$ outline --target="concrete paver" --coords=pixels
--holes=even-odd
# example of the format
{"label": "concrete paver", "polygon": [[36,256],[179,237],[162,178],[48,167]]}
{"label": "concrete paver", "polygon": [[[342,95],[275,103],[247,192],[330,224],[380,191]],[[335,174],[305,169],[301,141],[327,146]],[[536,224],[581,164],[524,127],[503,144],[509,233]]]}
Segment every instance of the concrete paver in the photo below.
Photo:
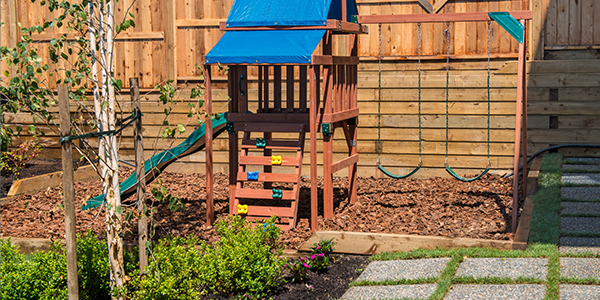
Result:
{"label": "concrete paver", "polygon": [[559,286],[560,294],[560,300],[600,300],[600,286],[596,285],[580,285],[562,284]]}
{"label": "concrete paver", "polygon": [[384,286],[365,286],[351,287],[340,299],[351,300],[392,299],[400,299],[404,298],[419,299],[426,299],[434,293],[437,287],[437,284],[420,284],[416,285],[406,285]]}
{"label": "concrete paver", "polygon": [[561,254],[572,253],[592,252],[593,253],[600,254],[600,238],[578,237],[561,237],[559,244],[560,244],[559,249]]}
{"label": "concrete paver", "polygon": [[600,215],[600,202],[596,203],[594,202],[561,202],[561,209],[560,214],[587,214]]}
{"label": "concrete paver", "polygon": [[570,184],[593,185],[600,185],[600,173],[566,173],[562,174],[562,183],[565,184]]}
{"label": "concrete paver", "polygon": [[561,276],[565,277],[584,278],[600,278],[600,258],[579,258],[564,257],[560,258],[561,272]]}
{"label": "concrete paver", "polygon": [[592,233],[600,233],[600,218],[594,217],[561,217],[561,228],[563,232],[571,232]]}
{"label": "concrete paver", "polygon": [[435,258],[433,259],[398,260],[386,261],[377,261],[371,262],[357,280],[374,281],[378,282],[388,280],[413,279],[439,277],[441,273],[445,268],[450,259],[451,258]]}
{"label": "concrete paver", "polygon": [[561,197],[569,199],[575,199],[583,201],[587,201],[600,200],[600,187],[561,187]]}
{"label": "concrete paver", "polygon": [[595,171],[599,171],[600,173],[600,165],[579,165],[567,164],[563,164],[561,168],[564,170],[576,170]]}
{"label": "concrete paver", "polygon": [[542,279],[546,278],[548,271],[547,265],[548,263],[547,259],[543,258],[468,258],[461,263],[455,275],[456,277],[463,276],[478,278],[487,277],[495,277],[516,279],[519,277],[524,277]]}
{"label": "concrete paver", "polygon": [[467,299],[472,300],[486,300],[490,299],[501,300],[539,300],[544,299],[546,289],[545,285],[531,284],[511,284],[509,285],[454,285],[444,299],[447,300],[463,300]]}

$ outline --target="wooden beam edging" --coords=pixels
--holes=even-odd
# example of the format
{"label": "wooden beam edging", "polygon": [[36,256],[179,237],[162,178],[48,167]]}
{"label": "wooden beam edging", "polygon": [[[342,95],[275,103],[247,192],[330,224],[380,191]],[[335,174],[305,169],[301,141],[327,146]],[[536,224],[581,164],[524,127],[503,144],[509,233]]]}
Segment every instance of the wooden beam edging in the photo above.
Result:
{"label": "wooden beam edging", "polygon": [[513,250],[513,242],[504,240],[475,239],[467,238],[452,238],[436,236],[405,235],[399,234],[375,233],[352,232],[332,231],[317,231],[297,250],[302,251],[310,251],[310,245],[317,243],[322,239],[332,239],[336,242],[335,253],[340,253],[366,255],[371,255],[386,252],[411,251],[420,248],[424,249],[451,248],[479,247],[506,250]]}
{"label": "wooden beam edging", "polygon": [[533,197],[537,189],[537,183],[541,165],[542,157],[538,156],[533,161],[527,177],[528,187],[526,194],[527,195],[524,203],[516,233],[513,239],[513,250],[526,250],[530,229],[530,223],[532,218],[533,206]]}
{"label": "wooden beam edging", "polygon": [[[48,188],[62,185],[62,171],[52,173],[16,180],[12,185],[7,195],[7,198],[16,196],[27,193],[32,193],[44,190]],[[78,168],[75,172],[75,178],[76,182],[82,182],[100,179],[97,173],[93,167],[88,165]]]}

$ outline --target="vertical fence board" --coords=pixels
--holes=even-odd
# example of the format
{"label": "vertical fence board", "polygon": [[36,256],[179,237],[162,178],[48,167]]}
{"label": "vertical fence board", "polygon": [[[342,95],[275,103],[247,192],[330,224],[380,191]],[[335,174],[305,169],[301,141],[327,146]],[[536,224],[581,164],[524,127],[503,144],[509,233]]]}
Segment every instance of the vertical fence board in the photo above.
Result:
{"label": "vertical fence board", "polygon": [[594,0],[581,0],[581,44],[585,44],[589,45],[593,44],[594,40],[593,36],[594,34]]}
{"label": "vertical fence board", "polygon": [[557,0],[558,4],[557,9],[558,9],[557,16],[557,45],[568,45],[569,41],[569,4],[573,0]]}
{"label": "vertical fence board", "polygon": [[580,43],[581,39],[581,16],[582,18],[581,11],[581,4],[580,6],[582,0],[575,1],[569,1],[569,45],[576,45]]}

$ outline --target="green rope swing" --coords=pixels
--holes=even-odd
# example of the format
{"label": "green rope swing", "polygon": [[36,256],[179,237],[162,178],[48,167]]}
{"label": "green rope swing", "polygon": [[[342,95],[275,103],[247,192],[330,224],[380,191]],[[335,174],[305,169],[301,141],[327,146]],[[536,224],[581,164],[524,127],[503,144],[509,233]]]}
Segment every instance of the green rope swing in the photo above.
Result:
{"label": "green rope swing", "polygon": [[421,144],[422,140],[421,135],[421,89],[421,56],[420,58],[421,50],[421,25],[419,22],[418,27],[418,34],[419,38],[418,49],[419,59],[418,64],[419,68],[418,73],[418,85],[419,83],[418,92],[419,103],[418,105],[419,127],[419,165],[414,169],[410,172],[404,175],[400,175],[394,174],[387,170],[382,166],[380,161],[381,153],[381,60],[382,56],[381,43],[381,24],[379,24],[379,83],[378,90],[379,94],[378,103],[378,151],[377,166],[380,171],[387,176],[396,179],[401,179],[409,177],[416,173],[422,166],[422,149]]}
{"label": "green rope swing", "polygon": [[445,168],[448,173],[455,178],[464,182],[471,182],[482,178],[490,169],[490,98],[490,39],[494,37],[491,36],[491,22],[488,21],[488,57],[487,90],[487,102],[488,106],[487,123],[487,159],[488,163],[485,170],[477,176],[469,178],[463,177],[457,174],[448,164],[448,146],[449,140],[448,136],[449,126],[448,122],[449,96],[449,48],[450,42],[449,23],[446,23],[446,29],[444,32],[444,41],[447,47],[447,65],[446,72],[447,70],[446,83],[446,147]]}

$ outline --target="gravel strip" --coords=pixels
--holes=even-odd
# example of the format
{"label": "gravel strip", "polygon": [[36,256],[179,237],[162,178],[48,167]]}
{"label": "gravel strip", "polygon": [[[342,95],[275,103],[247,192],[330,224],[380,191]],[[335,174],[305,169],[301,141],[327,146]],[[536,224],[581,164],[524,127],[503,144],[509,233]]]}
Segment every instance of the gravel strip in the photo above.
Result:
{"label": "gravel strip", "polygon": [[561,276],[565,277],[586,278],[592,277],[595,278],[600,278],[600,258],[580,258],[560,257],[561,272]]}
{"label": "gravel strip", "polygon": [[600,286],[594,285],[580,285],[562,284],[559,286],[560,294],[560,300],[579,300],[583,299],[590,300],[600,300]]}
{"label": "gravel strip", "polygon": [[388,280],[410,279],[414,279],[435,277],[439,277],[442,272],[451,258],[436,258],[432,259],[401,260],[383,261],[377,261],[371,262],[357,280],[359,281],[363,280],[377,282]]}
{"label": "gravel strip", "polygon": [[600,185],[600,173],[563,173],[562,176],[562,183],[565,184],[571,184],[592,185]]}
{"label": "gravel strip", "polygon": [[568,158],[563,158],[563,161],[567,163],[572,162],[582,163],[593,164],[600,164],[600,158],[581,158],[572,157]]}
{"label": "gravel strip", "polygon": [[596,171],[600,171],[600,165],[575,165],[563,164],[562,167],[563,170],[577,170]]}
{"label": "gravel strip", "polygon": [[582,217],[561,217],[561,225],[562,231],[572,232],[593,233],[600,233],[600,218],[596,218],[588,217],[590,218]]}
{"label": "gravel strip", "polygon": [[437,287],[437,284],[421,284],[417,285],[407,285],[385,286],[364,286],[352,287],[340,298],[349,300],[354,299],[394,299],[411,298],[426,299],[434,293]]}
{"label": "gravel strip", "polygon": [[510,285],[454,285],[444,299],[447,300],[463,300],[467,299],[472,300],[486,300],[490,299],[499,300],[531,300],[544,299],[546,289],[545,285],[525,284],[512,284]]}
{"label": "gravel strip", "polygon": [[515,279],[519,277],[526,277],[542,279],[546,278],[548,271],[547,267],[548,261],[544,258],[467,258],[459,267],[456,273],[455,277],[464,276],[471,276],[475,278],[490,277],[510,278]]}
{"label": "gravel strip", "polygon": [[586,202],[561,202],[561,213],[565,214],[570,213],[580,213],[593,214],[600,215],[600,203]]}
{"label": "gravel strip", "polygon": [[596,200],[600,200],[600,187],[561,187],[561,197],[564,198],[575,199],[585,201]]}
{"label": "gravel strip", "polygon": [[596,254],[600,254],[600,238],[571,237],[560,237],[560,243],[559,250],[561,254],[572,253],[576,253],[591,252]]}

